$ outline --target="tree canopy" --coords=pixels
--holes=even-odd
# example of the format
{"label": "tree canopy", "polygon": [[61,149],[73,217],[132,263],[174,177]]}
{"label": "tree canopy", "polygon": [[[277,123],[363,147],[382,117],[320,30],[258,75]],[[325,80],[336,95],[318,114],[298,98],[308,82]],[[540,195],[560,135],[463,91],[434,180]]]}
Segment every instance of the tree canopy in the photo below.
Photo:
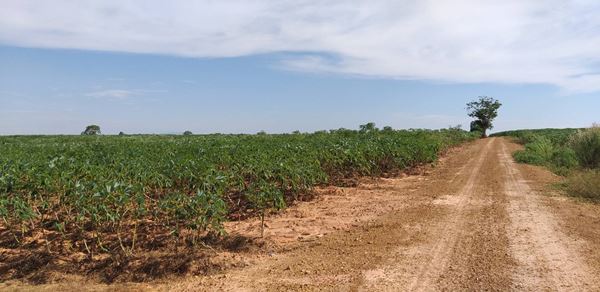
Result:
{"label": "tree canopy", "polygon": [[88,125],[85,130],[80,134],[83,135],[100,135],[101,133],[101,131],[100,126],[96,125]]}
{"label": "tree canopy", "polygon": [[471,123],[471,130],[481,130],[483,138],[487,137],[486,131],[493,128],[493,121],[498,115],[498,111],[502,104],[497,100],[492,97],[486,96],[479,96],[477,100],[467,103],[467,107],[468,115],[476,120]]}
{"label": "tree canopy", "polygon": [[360,125],[359,128],[359,132],[363,133],[367,133],[374,132],[378,131],[378,128],[377,128],[375,123],[371,122],[368,123],[363,125]]}

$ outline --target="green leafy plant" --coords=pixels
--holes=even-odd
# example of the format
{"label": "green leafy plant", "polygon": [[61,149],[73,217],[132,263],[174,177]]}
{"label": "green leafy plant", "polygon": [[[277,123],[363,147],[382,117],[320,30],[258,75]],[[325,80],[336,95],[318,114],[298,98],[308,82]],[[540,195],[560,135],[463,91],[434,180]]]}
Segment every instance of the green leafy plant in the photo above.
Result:
{"label": "green leafy plant", "polygon": [[21,245],[28,236],[38,235],[46,240],[49,251],[67,248],[62,244],[52,244],[51,237],[72,238],[72,249],[88,254],[89,259],[100,253],[132,255],[144,248],[140,240],[153,241],[147,234],[148,230],[158,234],[169,234],[174,247],[202,243],[200,238],[209,234],[224,234],[223,223],[230,218],[255,215],[261,218],[261,234],[265,233],[264,219],[270,212],[279,210],[308,194],[318,185],[339,184],[359,176],[377,176],[436,161],[439,153],[452,146],[474,139],[474,135],[459,129],[429,130],[392,130],[378,131],[373,125],[365,127],[365,131],[343,129],[327,132],[272,135],[191,135],[184,137],[176,135],[155,136],[151,135],[113,136],[28,136],[0,137],[0,223]]}

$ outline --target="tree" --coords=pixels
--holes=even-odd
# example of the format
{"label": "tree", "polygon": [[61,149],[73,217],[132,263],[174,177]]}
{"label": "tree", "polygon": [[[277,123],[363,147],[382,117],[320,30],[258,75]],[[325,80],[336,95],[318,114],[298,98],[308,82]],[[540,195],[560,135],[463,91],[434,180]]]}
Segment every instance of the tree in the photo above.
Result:
{"label": "tree", "polygon": [[80,134],[83,135],[100,135],[101,133],[100,126],[96,125],[88,125],[85,130]]}
{"label": "tree", "polygon": [[498,116],[498,110],[502,104],[497,100],[491,97],[485,96],[479,96],[477,100],[467,103],[467,108],[469,116],[476,119],[475,124],[471,123],[471,128],[473,131],[473,126],[479,126],[482,134],[481,137],[486,138],[487,136],[486,131],[493,128],[493,120]]}
{"label": "tree", "polygon": [[184,134],[183,135],[187,136],[192,135],[194,134],[190,131],[186,131],[182,133]]}
{"label": "tree", "polygon": [[125,133],[121,131],[121,133],[120,131],[118,135],[121,136],[125,136],[126,134]]}
{"label": "tree", "polygon": [[359,128],[359,132],[364,133],[374,132],[378,131],[378,127],[377,129],[375,123],[371,122],[368,123],[363,125],[360,125]]}

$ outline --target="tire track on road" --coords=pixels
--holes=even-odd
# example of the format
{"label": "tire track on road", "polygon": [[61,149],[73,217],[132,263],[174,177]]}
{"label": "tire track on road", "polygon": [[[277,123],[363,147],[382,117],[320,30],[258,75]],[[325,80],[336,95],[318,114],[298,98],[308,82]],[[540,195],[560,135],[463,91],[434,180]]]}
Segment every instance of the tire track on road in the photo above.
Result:
{"label": "tire track on road", "polygon": [[470,171],[469,177],[464,186],[457,195],[459,198],[455,207],[456,209],[449,220],[448,224],[444,225],[440,233],[440,238],[433,248],[431,258],[423,265],[419,267],[418,272],[413,278],[407,290],[414,291],[424,291],[433,289],[437,280],[447,267],[450,258],[465,223],[465,215],[463,210],[469,199],[472,195],[484,161],[495,139],[490,139],[484,147],[479,156],[475,165]]}
{"label": "tire track on road", "polygon": [[577,251],[579,243],[565,235],[560,229],[552,213],[540,202],[539,197],[528,185],[524,180],[505,144],[502,140],[501,160],[505,171],[505,191],[509,199],[508,212],[511,223],[508,232],[510,240],[510,250],[518,264],[514,272],[513,283],[515,290],[537,291],[542,290],[565,291],[599,291],[596,278]]}

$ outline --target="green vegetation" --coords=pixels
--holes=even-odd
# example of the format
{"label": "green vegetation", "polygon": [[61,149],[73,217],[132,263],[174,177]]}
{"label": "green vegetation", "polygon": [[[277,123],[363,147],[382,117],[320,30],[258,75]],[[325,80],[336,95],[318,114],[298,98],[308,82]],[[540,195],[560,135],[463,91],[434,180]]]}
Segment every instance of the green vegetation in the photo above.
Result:
{"label": "green vegetation", "polygon": [[576,133],[572,138],[570,142],[570,146],[576,154],[580,164],[583,167],[591,169],[596,169],[600,168],[600,127],[595,125],[595,126],[587,130]]}
{"label": "green vegetation", "polygon": [[498,115],[498,111],[502,104],[497,100],[491,97],[485,96],[480,96],[477,100],[467,103],[468,116],[476,119],[470,123],[471,132],[481,132],[481,137],[486,139],[487,135],[487,130],[493,128],[493,121]]}
{"label": "green vegetation", "polygon": [[96,125],[88,125],[85,130],[80,134],[82,135],[100,135],[101,133],[101,131],[100,126]]}
{"label": "green vegetation", "polygon": [[600,199],[600,170],[596,169],[597,170],[586,170],[572,173],[571,175],[567,177],[567,180],[565,184],[568,192],[574,195],[586,198],[598,200]]}
{"label": "green vegetation", "polygon": [[526,144],[531,142],[537,137],[542,136],[550,140],[553,144],[565,146],[569,141],[572,135],[576,133],[582,129],[565,128],[567,129],[546,129],[524,130],[518,130],[501,132],[490,135],[493,136],[508,136],[516,138],[520,144]]}
{"label": "green vegetation", "polygon": [[525,145],[525,149],[514,153],[515,160],[519,162],[545,166],[556,173],[567,177],[565,185],[570,194],[588,198],[600,199],[600,129],[597,125],[587,129],[552,129],[530,130],[511,131],[493,134],[496,136],[510,136],[516,138],[518,142]]}
{"label": "green vegetation", "polygon": [[315,185],[338,184],[359,176],[381,176],[436,161],[440,152],[452,146],[474,138],[472,134],[456,129],[438,130],[379,130],[370,123],[356,131],[343,129],[310,134],[252,135],[121,136],[42,136],[0,137],[0,230],[5,238],[13,238],[12,247],[24,246],[31,237],[42,238],[49,250],[72,250],[84,252],[90,255],[103,252],[129,254],[166,237],[175,245],[195,245],[204,234],[223,234],[223,221],[250,215],[265,216],[271,210],[279,210],[311,193]]}
{"label": "green vegetation", "polygon": [[577,166],[578,164],[577,158],[575,152],[567,146],[554,143],[550,138],[543,136],[533,136],[530,142],[525,144],[525,150],[521,151],[517,151],[514,155],[515,159],[519,162],[545,166],[549,167],[557,173],[566,173],[571,169]]}

